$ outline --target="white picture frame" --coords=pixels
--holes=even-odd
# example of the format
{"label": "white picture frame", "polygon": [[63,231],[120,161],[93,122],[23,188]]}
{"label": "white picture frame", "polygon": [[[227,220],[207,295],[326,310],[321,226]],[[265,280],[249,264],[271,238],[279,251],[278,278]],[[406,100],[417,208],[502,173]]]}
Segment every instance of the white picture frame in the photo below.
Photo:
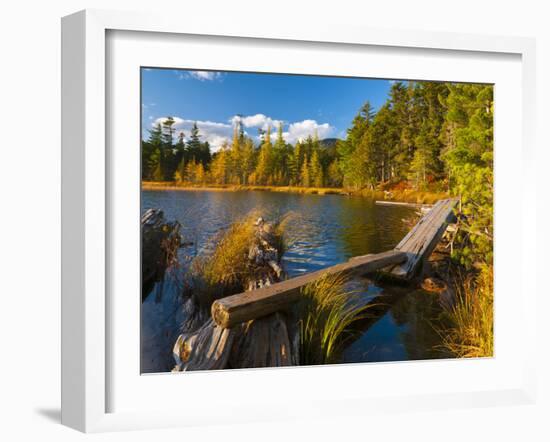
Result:
{"label": "white picture frame", "polygon": [[[534,212],[535,198],[532,174],[534,151],[535,47],[533,39],[408,31],[394,31],[338,26],[294,26],[290,24],[243,23],[238,26],[228,23],[213,23],[197,18],[184,26],[174,17],[137,13],[87,10],[62,18],[62,363],[62,424],[87,432],[207,424],[215,418],[217,422],[237,422],[331,415],[338,414],[364,414],[381,409],[389,411],[477,406],[532,402],[535,395],[534,336],[535,324],[526,317],[526,309],[536,305],[536,290],[534,280],[526,277],[528,256],[532,256],[535,245]],[[521,152],[523,183],[521,194],[520,229],[521,299],[519,305],[525,314],[519,319],[525,344],[521,356],[521,374],[500,388],[477,388],[470,391],[452,392],[436,389],[425,394],[414,394],[350,397],[336,393],[324,400],[312,399],[307,408],[300,404],[283,407],[279,404],[256,406],[253,398],[232,398],[232,413],[207,414],[204,407],[197,406],[195,410],[156,410],[142,408],[130,411],[109,411],[108,396],[113,386],[108,375],[111,362],[108,328],[112,319],[107,294],[109,280],[108,257],[110,205],[106,121],[110,117],[107,102],[108,85],[106,74],[108,55],[106,36],[110,31],[131,32],[153,32],[162,35],[190,35],[262,39],[289,44],[303,42],[384,48],[421,49],[443,53],[454,52],[475,53],[481,60],[484,54],[510,54],[521,58]],[[264,383],[267,376],[275,376],[264,371],[249,371],[232,380],[241,383],[244,375]],[[218,373],[202,373],[193,378],[196,383],[209,379],[224,384]],[[327,372],[346,369],[336,366],[315,368]],[[299,375],[291,370],[283,370],[286,379]],[[355,377],[361,368],[353,367]]]}

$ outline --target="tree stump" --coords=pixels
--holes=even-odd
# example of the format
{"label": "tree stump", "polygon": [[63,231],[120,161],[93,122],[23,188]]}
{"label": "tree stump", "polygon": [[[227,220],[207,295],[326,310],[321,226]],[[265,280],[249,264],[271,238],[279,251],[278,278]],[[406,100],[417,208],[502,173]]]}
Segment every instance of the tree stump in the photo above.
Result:
{"label": "tree stump", "polygon": [[180,233],[181,225],[178,221],[167,222],[161,209],[148,209],[143,215],[141,219],[142,261],[142,301],[149,295],[156,282],[162,283],[156,296],[162,296],[162,284],[167,269],[177,264],[178,260],[177,252],[181,244],[181,237]]}
{"label": "tree stump", "polygon": [[[275,313],[268,316],[229,328],[224,328],[218,325],[210,318],[194,331],[180,334],[174,346],[173,352],[176,365],[173,371],[207,370],[229,368],[252,368],[296,365],[298,352],[296,344],[299,340],[293,334],[289,334],[289,329],[297,333],[297,328],[288,325],[286,317],[280,313]],[[275,241],[272,225],[267,223],[261,217],[254,223],[257,229],[247,257],[256,270],[255,279],[247,282],[247,290],[268,286],[281,280],[284,275]],[[183,328],[189,330],[189,324],[184,324]],[[189,318],[190,322],[198,318]]]}

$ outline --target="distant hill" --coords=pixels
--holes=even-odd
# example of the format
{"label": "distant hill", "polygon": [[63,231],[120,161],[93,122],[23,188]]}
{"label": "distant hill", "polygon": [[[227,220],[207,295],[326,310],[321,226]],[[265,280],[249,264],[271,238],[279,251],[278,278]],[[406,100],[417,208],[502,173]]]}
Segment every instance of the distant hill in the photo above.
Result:
{"label": "distant hill", "polygon": [[335,146],[337,141],[338,141],[338,138],[326,138],[319,141],[321,146],[326,148],[330,148]]}

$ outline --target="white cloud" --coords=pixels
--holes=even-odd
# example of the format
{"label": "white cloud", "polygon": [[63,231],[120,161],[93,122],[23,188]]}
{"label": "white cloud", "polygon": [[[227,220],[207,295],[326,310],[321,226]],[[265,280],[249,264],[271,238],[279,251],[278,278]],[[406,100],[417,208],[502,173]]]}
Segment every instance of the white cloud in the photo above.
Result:
{"label": "white cloud", "polygon": [[[263,114],[257,114],[249,116],[235,116],[230,119],[228,123],[224,123],[209,121],[196,121],[201,137],[201,141],[208,141],[213,151],[217,151],[224,142],[230,142],[233,135],[233,126],[240,120],[245,128],[259,128],[266,130],[268,126],[272,126],[272,139],[274,142],[277,132],[278,125],[282,120],[276,120]],[[334,128],[328,123],[319,123],[315,120],[306,119],[302,121],[289,124],[287,130],[283,132],[283,137],[286,142],[293,144],[310,136],[318,135],[319,139],[327,138],[333,134]],[[190,132],[195,120],[185,119],[178,117],[174,117],[175,138],[183,130],[186,141],[189,138]],[[151,123],[154,126],[165,121],[165,117],[156,119]],[[254,135],[255,140],[258,141],[259,137]]]}
{"label": "white cloud", "polygon": [[[230,141],[232,136],[233,130],[232,125],[225,123],[221,123],[209,121],[199,121],[196,121],[199,131],[201,141],[208,141],[211,147],[212,151],[217,151],[225,141]],[[192,127],[196,120],[184,119],[177,117],[173,117],[175,122],[173,126],[175,130],[175,137],[177,138],[182,130],[186,140],[189,138]],[[152,126],[162,123],[166,120],[166,117],[161,117],[152,122]]]}
{"label": "white cloud", "polygon": [[278,128],[279,124],[284,123],[280,120],[276,120],[263,114],[257,114],[249,116],[242,116],[236,115],[231,118],[230,121],[233,125],[240,121],[245,128],[256,128],[265,130],[269,127],[274,128]]}
{"label": "white cloud", "polygon": [[304,140],[309,136],[314,136],[316,132],[320,140],[329,137],[333,133],[334,129],[330,124],[326,123],[320,124],[315,120],[306,119],[300,122],[291,123],[288,128],[288,131],[282,134],[286,141],[293,144],[298,141]]}
{"label": "white cloud", "polygon": [[[218,72],[210,71],[189,71],[188,74],[189,77],[196,79],[200,81],[212,81],[218,79],[222,77],[222,73]],[[184,74],[180,74],[180,79],[181,79],[185,78]]]}

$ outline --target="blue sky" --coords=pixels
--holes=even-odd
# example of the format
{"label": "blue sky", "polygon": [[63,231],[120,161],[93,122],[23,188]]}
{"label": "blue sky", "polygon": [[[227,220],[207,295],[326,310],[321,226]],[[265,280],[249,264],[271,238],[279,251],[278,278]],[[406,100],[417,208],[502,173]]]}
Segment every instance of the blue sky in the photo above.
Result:
{"label": "blue sky", "polygon": [[142,133],[144,138],[148,138],[148,129],[167,116],[175,117],[177,131],[183,131],[187,137],[191,126],[196,120],[203,140],[208,140],[215,151],[231,135],[234,122],[240,117],[246,133],[253,138],[257,137],[259,128],[265,129],[268,125],[277,127],[282,121],[285,140],[292,143],[317,131],[319,138],[344,137],[346,130],[364,102],[369,100],[376,110],[385,102],[392,82],[387,80],[295,75],[180,70],[149,68],[142,68]]}

